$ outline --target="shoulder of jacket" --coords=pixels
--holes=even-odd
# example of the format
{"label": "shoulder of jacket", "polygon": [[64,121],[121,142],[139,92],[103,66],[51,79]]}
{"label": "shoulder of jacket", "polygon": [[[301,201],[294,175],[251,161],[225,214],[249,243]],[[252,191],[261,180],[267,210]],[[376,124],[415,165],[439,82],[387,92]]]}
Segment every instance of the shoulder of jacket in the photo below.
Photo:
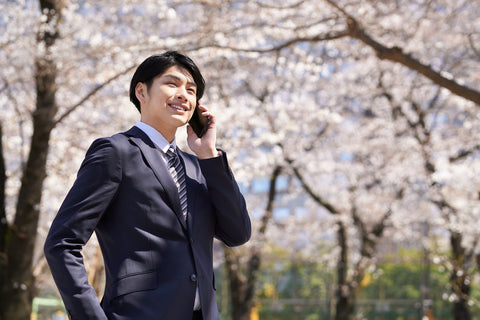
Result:
{"label": "shoulder of jacket", "polygon": [[[118,156],[128,151],[129,143],[129,137],[121,133],[117,133],[109,137],[101,137],[94,140],[91,145],[87,153],[87,154],[101,150],[104,150],[110,153],[112,152]],[[112,150],[109,152],[106,150]]]}

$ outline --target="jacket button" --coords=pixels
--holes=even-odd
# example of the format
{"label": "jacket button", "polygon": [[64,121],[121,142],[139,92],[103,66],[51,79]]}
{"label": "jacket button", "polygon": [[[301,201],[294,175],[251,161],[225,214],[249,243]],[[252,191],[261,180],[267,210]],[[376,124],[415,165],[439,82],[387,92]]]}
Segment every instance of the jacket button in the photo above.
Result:
{"label": "jacket button", "polygon": [[197,281],[197,277],[196,274],[191,274],[190,279],[192,282],[196,282]]}

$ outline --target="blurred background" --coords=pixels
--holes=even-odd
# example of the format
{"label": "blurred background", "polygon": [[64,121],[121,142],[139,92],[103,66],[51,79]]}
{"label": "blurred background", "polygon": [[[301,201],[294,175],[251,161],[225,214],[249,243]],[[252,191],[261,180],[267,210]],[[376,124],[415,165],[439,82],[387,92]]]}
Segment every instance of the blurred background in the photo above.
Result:
{"label": "blurred background", "polygon": [[[234,172],[246,198],[255,231],[249,244],[234,249],[215,244],[216,286],[221,319],[232,320],[282,319],[335,320],[383,319],[389,320],[480,319],[480,230],[479,226],[480,168],[480,0],[451,0],[250,0],[102,0],[80,1],[56,0],[0,0],[0,319],[67,319],[43,255],[43,242],[51,222],[70,187],[88,146],[95,139],[129,129],[140,117],[128,98],[128,87],[134,68],[149,55],[179,49],[194,59],[207,79],[207,89],[202,102],[218,115],[218,144],[227,151]],[[101,255],[94,236],[83,251],[90,281],[101,299],[103,292],[103,271]],[[179,145],[186,149],[184,128],[178,134]]]}

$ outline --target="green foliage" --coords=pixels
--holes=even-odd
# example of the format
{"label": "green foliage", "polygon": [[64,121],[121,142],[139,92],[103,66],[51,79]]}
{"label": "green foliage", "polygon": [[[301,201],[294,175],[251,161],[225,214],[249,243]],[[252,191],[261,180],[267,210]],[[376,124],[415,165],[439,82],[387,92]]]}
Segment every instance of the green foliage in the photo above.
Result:
{"label": "green foliage", "polygon": [[[372,275],[373,281],[363,289],[360,299],[377,299],[381,300],[390,299],[417,299],[420,307],[422,298],[432,301],[431,307],[437,319],[451,319],[452,302],[447,300],[451,293],[449,285],[449,281],[451,274],[451,270],[443,265],[430,263],[422,257],[423,252],[419,250],[410,250],[402,249],[394,256],[385,258],[384,263],[378,265],[376,270]],[[471,296],[473,301],[479,301],[480,289],[474,284],[472,284]],[[479,314],[480,310],[479,306],[472,303],[471,308],[472,314]],[[422,297],[422,286],[424,290]]]}
{"label": "green foliage", "polygon": [[[450,270],[442,265],[425,262],[422,251],[414,249],[401,249],[395,255],[385,256],[382,263],[378,265],[375,271],[367,275],[359,292],[357,313],[362,314],[369,319],[417,319],[422,313],[422,298],[432,301],[432,308],[436,319],[451,319],[452,302],[448,302]],[[257,287],[257,298],[261,319],[329,319],[333,309],[333,304],[335,296],[336,276],[335,270],[329,270],[321,264],[292,259],[286,259],[282,253],[282,258],[275,259],[271,256],[262,266],[259,276]],[[472,301],[479,301],[480,291],[474,283],[472,289]],[[480,314],[480,310],[477,305],[472,305],[472,314]],[[422,296],[422,287],[425,288]]]}
{"label": "green foliage", "polygon": [[419,286],[422,282],[422,266],[405,262],[395,264],[382,264],[373,276],[373,281],[367,286],[363,290],[362,294],[365,298],[374,299],[402,299],[416,299],[420,298],[420,293]]}

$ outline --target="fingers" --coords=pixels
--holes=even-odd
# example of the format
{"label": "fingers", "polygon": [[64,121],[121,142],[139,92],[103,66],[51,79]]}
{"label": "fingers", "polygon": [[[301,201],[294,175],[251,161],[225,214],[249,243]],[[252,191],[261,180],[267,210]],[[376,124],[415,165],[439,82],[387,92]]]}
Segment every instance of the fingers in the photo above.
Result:
{"label": "fingers", "polygon": [[210,125],[214,123],[215,123],[215,116],[208,108],[201,104],[200,105],[200,100],[199,103],[198,108],[203,111],[202,113],[202,117],[203,116],[211,118],[209,120]]}

